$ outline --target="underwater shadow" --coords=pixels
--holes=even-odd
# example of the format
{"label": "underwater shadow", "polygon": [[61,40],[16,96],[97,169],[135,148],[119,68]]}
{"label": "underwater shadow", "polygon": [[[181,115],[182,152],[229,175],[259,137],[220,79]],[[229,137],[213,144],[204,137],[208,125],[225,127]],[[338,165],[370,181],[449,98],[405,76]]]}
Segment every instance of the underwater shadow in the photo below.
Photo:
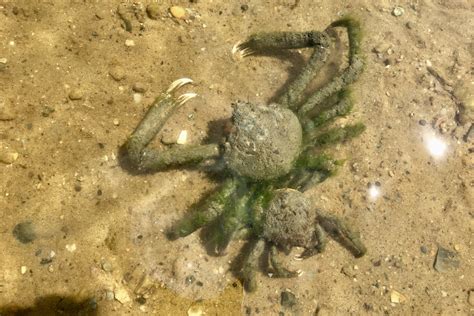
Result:
{"label": "underwater shadow", "polygon": [[79,300],[71,296],[48,295],[40,297],[35,300],[35,305],[30,307],[4,306],[0,306],[0,316],[33,316],[56,315],[85,316],[93,316],[98,315],[96,298],[90,298]]}

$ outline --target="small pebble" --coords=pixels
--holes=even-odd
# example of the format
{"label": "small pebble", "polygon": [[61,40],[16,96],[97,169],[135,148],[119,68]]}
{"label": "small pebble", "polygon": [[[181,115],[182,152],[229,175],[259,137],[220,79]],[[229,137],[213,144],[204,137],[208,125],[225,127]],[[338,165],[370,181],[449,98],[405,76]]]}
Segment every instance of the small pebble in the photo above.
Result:
{"label": "small pebble", "polygon": [[290,308],[297,304],[296,296],[291,292],[287,290],[283,291],[282,290],[281,295],[280,302],[283,307]]}
{"label": "small pebble", "polygon": [[404,295],[399,292],[393,289],[390,295],[390,299],[392,303],[398,303],[396,304],[402,303],[406,301],[406,297]]}
{"label": "small pebble", "polygon": [[434,265],[434,269],[439,272],[446,272],[452,270],[454,270],[458,268],[460,264],[460,262],[456,253],[439,246],[438,249]]}
{"label": "small pebble", "polygon": [[184,19],[186,16],[186,11],[183,7],[179,6],[173,6],[169,9],[172,16],[178,19]]}
{"label": "small pebble", "polygon": [[109,71],[109,74],[114,80],[119,81],[124,79],[126,75],[124,68],[120,66],[116,65],[117,66],[113,66]]}
{"label": "small pebble", "polygon": [[2,64],[6,64],[7,62],[7,58],[0,58],[0,63]]}
{"label": "small pebble", "polygon": [[111,263],[110,265],[110,263],[106,261],[102,263],[102,269],[106,272],[111,272],[113,271],[113,267]]}
{"label": "small pebble", "polygon": [[106,291],[106,293],[105,297],[107,301],[113,301],[115,298],[114,292],[112,291]]}
{"label": "small pebble", "polygon": [[28,270],[27,266],[21,266],[20,271],[23,276],[27,271]]}
{"label": "small pebble", "polygon": [[6,164],[11,164],[16,161],[19,155],[17,152],[4,146],[0,146],[0,162]]}
{"label": "small pebble", "polygon": [[148,5],[146,9],[147,14],[150,19],[157,20],[160,16],[160,7],[158,3],[153,3],[149,5]]}
{"label": "small pebble", "polygon": [[118,119],[114,118],[116,119],[113,119],[113,123],[115,126],[119,126],[120,123]]}
{"label": "small pebble", "polygon": [[188,134],[186,130],[182,130],[179,135],[177,140],[176,143],[182,145],[186,144],[187,140],[187,138]]}
{"label": "small pebble", "polygon": [[399,17],[403,15],[404,13],[404,9],[402,7],[398,6],[397,6],[393,9],[392,13],[395,17]]}
{"label": "small pebble", "polygon": [[147,88],[144,83],[139,82],[137,82],[133,84],[132,89],[134,91],[138,93],[142,93],[146,92]]}
{"label": "small pebble", "polygon": [[242,4],[240,8],[241,8],[242,12],[246,12],[249,8],[250,7],[246,4]]}
{"label": "small pebble", "polygon": [[142,96],[143,98],[142,94],[138,93],[134,93],[133,95],[133,99],[134,103],[138,104],[139,103],[142,101]]}
{"label": "small pebble", "polygon": [[201,316],[206,314],[203,310],[202,306],[196,305],[197,306],[192,306],[188,309],[187,314],[189,316]]}
{"label": "small pebble", "polygon": [[48,267],[48,271],[51,273],[54,272],[54,268],[53,265],[49,265]]}
{"label": "small pebble", "polygon": [[468,293],[468,303],[472,306],[474,306],[474,289],[471,289]]}
{"label": "small pebble", "polygon": [[449,294],[445,291],[441,291],[442,297],[447,297],[448,295]]}
{"label": "small pebble", "polygon": [[79,89],[73,89],[69,94],[69,98],[72,100],[81,100],[83,97],[83,92]]}
{"label": "small pebble", "polygon": [[134,40],[130,39],[127,39],[125,42],[125,46],[130,47],[136,46],[135,45],[135,44]]}
{"label": "small pebble", "polygon": [[65,246],[66,250],[70,252],[74,252],[77,248],[75,243],[73,244],[68,244]]}
{"label": "small pebble", "polygon": [[125,304],[131,301],[130,297],[127,291],[123,288],[119,288],[114,291],[114,298],[122,304]]}
{"label": "small pebble", "polygon": [[419,121],[419,125],[424,126],[427,124],[427,121],[423,119],[422,119],[420,120]]}
{"label": "small pebble", "polygon": [[424,254],[427,254],[429,250],[428,249],[425,245],[423,245],[420,247],[420,251]]}
{"label": "small pebble", "polygon": [[36,239],[36,235],[33,224],[31,221],[25,221],[17,224],[14,228],[12,233],[17,240],[24,244],[30,243]]}

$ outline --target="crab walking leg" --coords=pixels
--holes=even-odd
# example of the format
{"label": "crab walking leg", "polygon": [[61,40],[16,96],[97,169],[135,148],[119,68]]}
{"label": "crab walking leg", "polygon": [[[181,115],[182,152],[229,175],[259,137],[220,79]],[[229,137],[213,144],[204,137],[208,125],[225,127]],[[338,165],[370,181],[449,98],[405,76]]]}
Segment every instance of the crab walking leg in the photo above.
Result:
{"label": "crab walking leg", "polygon": [[252,292],[256,290],[257,286],[256,276],[256,272],[258,269],[259,263],[259,259],[265,248],[265,243],[263,239],[259,239],[254,241],[249,252],[247,256],[244,260],[242,271],[242,276],[244,287],[248,292]]}
{"label": "crab walking leg", "polygon": [[320,147],[342,142],[346,141],[359,135],[365,130],[365,125],[361,123],[355,123],[357,124],[349,125],[342,127],[332,128],[325,132],[319,134],[315,133],[309,133],[306,141],[309,145],[311,141],[315,146],[320,146]]}
{"label": "crab walking leg", "polygon": [[343,116],[348,114],[352,110],[353,104],[350,94],[349,89],[344,89],[338,93],[336,102],[330,106],[326,108],[320,110],[312,118],[308,118],[302,123],[305,133],[309,133],[318,127],[330,121],[339,116]]}
{"label": "crab walking leg", "polygon": [[295,277],[301,274],[301,271],[293,271],[286,269],[288,268],[283,267],[282,263],[278,260],[278,251],[276,246],[275,245],[271,245],[269,254],[271,266],[272,266],[274,272],[272,277],[281,278],[290,278]]}
{"label": "crab walking leg", "polygon": [[320,212],[318,216],[318,222],[324,229],[329,234],[337,241],[343,246],[347,249],[357,258],[362,257],[366,252],[366,248],[360,239],[359,233],[352,230],[347,223],[337,217],[326,214]]}
{"label": "crab walking leg", "polygon": [[303,119],[313,108],[319,105],[327,98],[333,94],[343,89],[356,80],[363,71],[364,65],[360,50],[360,42],[361,32],[359,23],[355,20],[349,17],[348,18],[344,18],[331,24],[331,27],[345,27],[347,30],[349,42],[349,66],[338,76],[321,89],[317,91],[311,96],[308,99],[298,110],[298,116]]}
{"label": "crab walking leg", "polygon": [[[213,240],[215,244],[215,248],[214,250],[217,255],[224,255],[229,244],[235,234],[243,225],[248,215],[248,202],[254,190],[250,187],[249,191],[242,196],[238,197],[234,204],[230,201],[231,206],[225,209],[216,222],[216,228],[213,236]],[[233,197],[231,196],[227,198],[229,200]]]}
{"label": "crab walking leg", "polygon": [[301,101],[302,93],[314,76],[322,67],[325,63],[329,54],[330,38],[326,32],[310,31],[312,32],[284,32],[262,33],[255,34],[249,37],[245,42],[239,43],[232,50],[233,54],[239,54],[242,58],[259,51],[277,49],[293,49],[314,47],[315,49],[307,64],[298,76],[289,86],[284,94],[279,97],[277,103],[285,107],[295,108]]}
{"label": "crab walking leg", "polygon": [[150,107],[142,120],[127,141],[125,148],[132,164],[140,170],[158,170],[173,165],[181,164],[198,161],[208,158],[219,156],[219,149],[217,145],[204,145],[188,146],[164,152],[145,148],[162,128],[170,116],[181,106],[197,94],[191,93],[186,93],[176,98],[171,94],[184,85],[191,83],[192,79],[183,78],[175,81],[171,84],[167,91],[159,96]]}
{"label": "crab walking leg", "polygon": [[227,204],[228,198],[232,195],[236,188],[237,184],[233,179],[228,179],[219,189],[206,199],[204,204],[196,209],[191,211],[191,213],[176,223],[166,232],[169,239],[174,240],[188,235],[217,218],[217,217],[223,213]]}

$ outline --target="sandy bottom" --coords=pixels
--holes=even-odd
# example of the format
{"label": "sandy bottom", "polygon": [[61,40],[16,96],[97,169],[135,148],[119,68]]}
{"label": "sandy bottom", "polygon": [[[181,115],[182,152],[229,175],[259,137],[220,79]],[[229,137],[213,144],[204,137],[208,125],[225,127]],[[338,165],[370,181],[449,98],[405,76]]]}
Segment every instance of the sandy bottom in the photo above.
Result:
{"label": "sandy bottom", "polygon": [[[0,161],[0,208],[2,219],[0,226],[0,312],[3,316],[20,309],[36,316],[57,313],[112,315],[186,315],[252,315],[417,314],[468,315],[474,313],[474,172],[472,118],[472,63],[474,19],[472,0],[445,1],[320,1],[306,0],[196,1],[158,1],[156,19],[147,18],[144,1],[117,3],[110,1],[0,1]],[[331,22],[348,13],[357,17],[364,26],[363,48],[367,67],[363,75],[352,87],[355,106],[352,114],[335,122],[336,126],[362,121],[368,128],[360,137],[330,149],[335,157],[347,159],[338,175],[306,192],[317,207],[340,215],[360,231],[369,253],[358,260],[333,240],[324,253],[302,261],[293,260],[299,249],[283,259],[290,268],[303,270],[303,276],[293,279],[274,279],[260,272],[257,292],[247,295],[233,273],[232,264],[246,241],[234,241],[224,257],[210,256],[197,233],[175,241],[168,241],[162,232],[174,221],[182,217],[188,208],[220,183],[205,170],[176,169],[148,175],[133,175],[119,164],[119,150],[156,96],[177,78],[191,77],[196,85],[185,89],[200,94],[177,112],[152,146],[174,141],[181,130],[187,130],[189,144],[220,140],[234,100],[269,103],[302,68],[309,53],[304,49],[274,56],[252,56],[240,61],[232,60],[231,49],[234,43],[258,31],[324,30]],[[330,63],[315,83],[315,89],[333,76],[338,64]],[[186,8],[184,19],[174,18],[167,12],[173,4]],[[449,251],[444,266],[433,268],[440,247]],[[281,304],[282,291],[294,293],[295,305]],[[344,41],[332,55],[335,61],[343,59]]]}

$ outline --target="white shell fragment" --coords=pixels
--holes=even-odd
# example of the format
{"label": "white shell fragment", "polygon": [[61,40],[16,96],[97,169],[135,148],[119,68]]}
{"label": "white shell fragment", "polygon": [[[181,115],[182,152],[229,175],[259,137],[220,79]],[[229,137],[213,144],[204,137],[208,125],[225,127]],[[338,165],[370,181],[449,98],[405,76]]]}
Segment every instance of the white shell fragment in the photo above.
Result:
{"label": "white shell fragment", "polygon": [[188,134],[186,130],[182,130],[179,135],[177,140],[176,143],[181,145],[186,144],[187,140]]}

